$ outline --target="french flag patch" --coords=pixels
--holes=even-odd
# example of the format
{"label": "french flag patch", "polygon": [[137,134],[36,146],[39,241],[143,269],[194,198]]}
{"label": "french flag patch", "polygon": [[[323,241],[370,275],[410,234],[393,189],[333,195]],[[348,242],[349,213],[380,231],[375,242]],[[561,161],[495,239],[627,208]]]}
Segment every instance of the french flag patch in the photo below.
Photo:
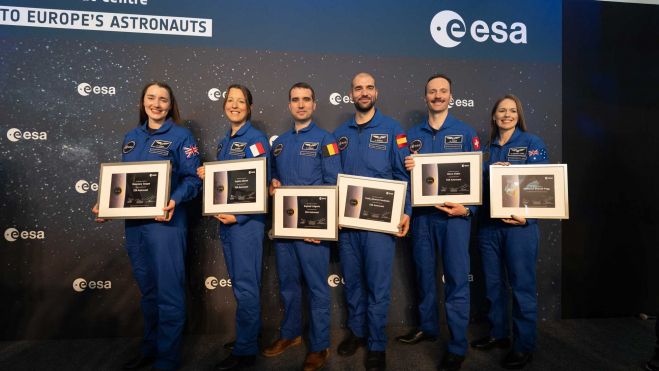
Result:
{"label": "french flag patch", "polygon": [[265,153],[265,150],[263,145],[259,142],[257,142],[249,147],[251,153],[253,157],[257,157]]}

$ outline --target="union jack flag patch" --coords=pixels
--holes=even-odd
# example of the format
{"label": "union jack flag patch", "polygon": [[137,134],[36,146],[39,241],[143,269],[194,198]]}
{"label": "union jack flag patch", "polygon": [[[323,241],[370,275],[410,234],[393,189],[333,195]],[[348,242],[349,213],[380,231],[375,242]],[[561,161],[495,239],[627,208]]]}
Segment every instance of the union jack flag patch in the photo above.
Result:
{"label": "union jack flag patch", "polygon": [[531,150],[528,152],[528,156],[531,157],[531,156],[535,156],[539,155],[539,150],[535,149],[536,150]]}
{"label": "union jack flag patch", "polygon": [[187,158],[191,158],[192,156],[199,155],[198,147],[193,145],[189,147],[183,147],[184,153],[185,153]]}

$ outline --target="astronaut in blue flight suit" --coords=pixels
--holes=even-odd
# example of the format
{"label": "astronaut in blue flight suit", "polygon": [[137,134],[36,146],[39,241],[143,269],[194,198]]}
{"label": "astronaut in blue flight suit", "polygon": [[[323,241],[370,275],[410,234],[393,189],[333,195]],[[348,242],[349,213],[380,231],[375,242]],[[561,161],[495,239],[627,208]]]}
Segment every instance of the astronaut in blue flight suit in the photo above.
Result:
{"label": "astronaut in blue flight suit", "polygon": [[[389,234],[343,228],[339,235],[339,252],[345,283],[345,290],[348,309],[348,326],[350,330],[349,336],[342,341],[338,348],[339,355],[350,356],[367,341],[368,351],[365,364],[367,370],[381,370],[386,368],[386,358],[385,351],[387,340],[385,328],[390,297],[392,274],[392,266],[396,243],[395,236]],[[343,173],[353,175],[409,181],[409,175],[404,166],[404,158],[409,154],[406,137],[399,123],[375,109],[378,93],[373,76],[367,73],[359,73],[352,79],[351,94],[356,110],[355,116],[338,127],[334,133],[341,155]],[[404,213],[399,226],[399,237],[405,236],[409,227],[409,216],[411,212],[409,188],[405,203]]]}
{"label": "astronaut in blue flight suit", "polygon": [[518,98],[512,95],[507,95],[496,102],[492,110],[491,132],[489,142],[485,150],[483,163],[484,201],[478,238],[482,258],[487,299],[490,304],[488,318],[491,325],[490,335],[474,341],[472,345],[475,349],[486,350],[497,347],[506,349],[510,344],[508,314],[508,291],[506,283],[511,286],[513,299],[512,317],[513,323],[513,347],[502,361],[502,367],[515,369],[520,368],[530,361],[536,345],[537,301],[536,278],[536,264],[539,242],[539,232],[536,220],[514,215],[505,219],[490,219],[489,214],[489,166],[493,164],[498,165],[523,164],[539,164],[548,163],[548,157],[545,145],[540,138],[527,132],[521,103]]}
{"label": "astronaut in blue flight suit", "polygon": [[[309,313],[309,338],[310,348],[303,366],[304,370],[316,370],[323,367],[329,354],[330,336],[330,305],[331,297],[327,280],[329,272],[330,246],[327,241],[311,240],[276,239],[274,245],[276,253],[281,297],[284,308],[284,317],[281,324],[280,338],[262,352],[265,357],[273,357],[283,353],[289,347],[302,344],[302,280],[306,282]],[[271,196],[275,193],[277,187],[298,185],[336,185],[337,174],[342,170],[338,148],[334,138],[331,134],[320,128],[312,121],[312,115],[316,107],[315,94],[312,87],[305,82],[293,84],[289,91],[289,109],[294,121],[294,127],[281,135],[272,143],[271,160],[272,177],[270,189]]]}
{"label": "astronaut in blue flight suit", "polygon": [[[122,162],[169,160],[171,164],[170,202],[166,208],[168,215],[151,220],[125,220],[126,247],[131,263],[133,272],[142,296],[141,303],[144,319],[144,336],[141,354],[124,365],[123,369],[136,369],[152,364],[156,370],[173,370],[180,366],[181,339],[185,321],[185,260],[187,245],[187,216],[185,202],[197,196],[201,183],[194,172],[199,165],[198,147],[190,131],[176,124],[180,119],[177,103],[170,87],[163,82],[152,82],[143,89],[140,111],[140,120],[143,124],[127,133],[123,141]],[[99,222],[105,221],[97,218]]]}
{"label": "astronaut in blue flight suit", "polygon": [[[215,370],[231,370],[250,366],[254,364],[258,348],[257,340],[261,325],[260,316],[260,294],[265,214],[244,214],[240,215],[220,214],[215,216],[221,223],[219,233],[228,272],[232,283],[232,287],[237,304],[236,313],[236,339],[233,344],[224,346],[232,348],[231,354],[216,366]],[[267,139],[264,133],[254,128],[250,122],[253,98],[250,91],[244,86],[235,84],[228,87],[224,103],[224,112],[231,124],[231,128],[224,137],[220,139],[217,149],[217,161],[259,157],[269,157],[269,147]],[[202,179],[206,175],[202,166],[197,172]]]}
{"label": "astronaut in blue flight suit", "polygon": [[[414,207],[411,230],[413,239],[413,250],[419,294],[419,327],[408,334],[397,338],[401,343],[414,344],[424,340],[435,341],[439,333],[439,311],[437,302],[436,269],[438,251],[442,255],[445,281],[445,307],[450,336],[448,351],[442,358],[439,370],[459,370],[468,346],[466,335],[469,321],[470,299],[470,289],[468,280],[470,268],[469,246],[471,223],[471,216],[476,210],[474,206],[464,206],[457,203],[447,202],[433,207]],[[467,152],[480,150],[480,142],[476,132],[473,128],[449,114],[448,108],[451,97],[451,80],[445,75],[438,74],[430,77],[425,87],[425,99],[428,110],[428,119],[410,129],[407,134],[411,153],[422,153]],[[406,160],[406,168],[411,171],[414,167],[414,160],[409,156]]]}

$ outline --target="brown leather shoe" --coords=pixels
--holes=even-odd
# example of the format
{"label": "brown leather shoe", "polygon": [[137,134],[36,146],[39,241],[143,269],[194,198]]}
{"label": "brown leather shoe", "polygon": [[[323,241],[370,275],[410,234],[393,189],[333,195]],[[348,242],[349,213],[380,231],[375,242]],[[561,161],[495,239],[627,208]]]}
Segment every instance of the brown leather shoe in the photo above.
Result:
{"label": "brown leather shoe", "polygon": [[304,364],[303,371],[311,371],[320,370],[324,365],[329,356],[329,347],[319,352],[311,352],[307,354]]}
{"label": "brown leather shoe", "polygon": [[293,339],[277,339],[273,344],[266,348],[262,352],[263,357],[273,357],[277,356],[281,354],[290,347],[300,345],[302,341],[301,335]]}

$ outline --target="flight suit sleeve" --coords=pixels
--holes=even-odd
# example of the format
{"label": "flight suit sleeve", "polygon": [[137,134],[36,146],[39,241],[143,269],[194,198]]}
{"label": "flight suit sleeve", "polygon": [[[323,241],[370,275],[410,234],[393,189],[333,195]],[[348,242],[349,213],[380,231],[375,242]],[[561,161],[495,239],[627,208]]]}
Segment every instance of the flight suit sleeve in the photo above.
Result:
{"label": "flight suit sleeve", "polygon": [[404,162],[404,158],[410,155],[410,153],[407,141],[407,136],[399,124],[395,129],[391,154],[391,161],[394,179],[407,182],[407,187],[405,201],[404,213],[411,217],[412,214],[411,197],[410,173],[405,169]]}
{"label": "flight suit sleeve", "polygon": [[549,164],[549,158],[546,146],[542,140],[538,137],[534,137],[531,141],[528,147],[527,152],[527,164]]}
{"label": "flight suit sleeve", "polygon": [[337,142],[332,134],[326,134],[321,143],[322,148],[321,152],[321,161],[323,184],[328,185],[337,185],[337,174],[341,172],[341,160]]}
{"label": "flight suit sleeve", "polygon": [[[476,131],[472,129],[468,134],[468,148],[470,152],[476,152],[482,150],[481,143],[480,139]],[[469,209],[472,217],[475,216],[479,209],[477,205],[464,206]]]}
{"label": "flight suit sleeve", "polygon": [[[269,152],[270,174],[270,178],[272,179],[276,179],[281,180],[277,167],[277,156],[274,155],[274,150],[280,142],[279,143],[279,139],[278,139],[273,142],[273,145]],[[270,182],[268,182],[269,186]]]}
{"label": "flight suit sleeve", "polygon": [[[248,147],[245,152],[246,158],[251,158],[266,157],[266,184],[270,184],[270,176],[271,172],[269,168],[270,164],[270,147],[267,138],[264,136],[256,136],[253,140],[248,141]],[[252,216],[248,214],[240,214],[235,216],[238,224],[243,224],[247,222]]]}
{"label": "flight suit sleeve", "polygon": [[[546,147],[543,141],[538,137],[534,136],[530,142],[527,149],[527,164],[545,164],[549,163],[549,159]],[[526,219],[528,224],[537,224],[537,219],[530,219]]]}
{"label": "flight suit sleeve", "polygon": [[178,174],[179,180],[177,188],[171,194],[171,199],[175,201],[177,205],[192,199],[197,196],[202,184],[196,173],[196,169],[200,166],[199,150],[196,142],[192,135],[188,135],[184,139],[181,146],[177,150],[175,157],[178,164]]}

